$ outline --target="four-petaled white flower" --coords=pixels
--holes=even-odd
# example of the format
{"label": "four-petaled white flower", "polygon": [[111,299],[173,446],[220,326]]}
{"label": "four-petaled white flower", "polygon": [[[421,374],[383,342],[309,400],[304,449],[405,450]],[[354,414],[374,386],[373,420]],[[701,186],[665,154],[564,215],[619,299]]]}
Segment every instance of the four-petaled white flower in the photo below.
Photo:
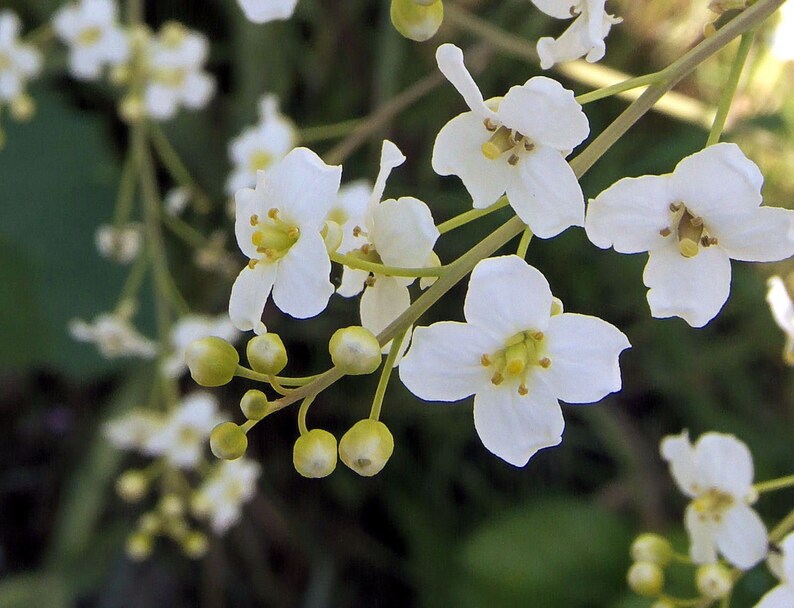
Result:
{"label": "four-petaled white flower", "polygon": [[439,175],[458,175],[471,195],[475,209],[487,207],[505,193],[516,213],[539,238],[547,238],[555,236],[570,226],[582,226],[584,218],[584,198],[578,181],[565,157],[589,135],[588,120],[571,92],[555,81],[544,77],[531,78],[524,85],[512,87],[503,98],[490,99],[486,102],[464,65],[462,51],[454,45],[444,44],[438,48],[436,56],[440,70],[461,94],[471,110],[454,118],[443,127],[436,138],[432,159],[432,167]]}
{"label": "four-petaled white flower", "polygon": [[[406,197],[381,201],[387,179],[392,169],[402,164],[405,159],[397,146],[385,139],[382,148],[379,174],[369,199],[364,219],[364,227],[358,226],[352,230],[352,235],[365,240],[352,253],[358,258],[394,267],[412,268],[432,266],[433,247],[440,234],[434,223],[431,212],[425,203],[413,197]],[[361,325],[377,335],[411,305],[408,286],[416,279],[391,276],[375,273],[371,277],[368,271],[344,267],[341,285],[336,292],[345,297],[351,297],[364,290],[360,304]],[[403,348],[408,343],[404,339]],[[383,350],[390,348],[388,343]]]}
{"label": "four-petaled white flower", "polygon": [[98,227],[95,233],[95,242],[97,249],[102,256],[122,264],[128,264],[138,257],[143,241],[143,234],[140,224],[130,223],[117,227],[111,224],[104,224]]}
{"label": "four-petaled white flower", "polygon": [[298,0],[237,0],[241,7],[247,18],[255,23],[265,23],[276,20],[285,20],[291,17],[295,9]]}
{"label": "four-petaled white flower", "polygon": [[[759,602],[753,608],[791,608],[794,604],[794,533],[790,533],[779,544],[782,553],[780,557],[779,568],[775,572],[778,576],[780,580],[780,584],[775,587],[763,596]],[[770,554],[769,564],[772,565],[772,559]]]}
{"label": "four-petaled white flower", "polygon": [[241,188],[255,187],[258,171],[264,171],[283,158],[297,143],[297,131],[295,125],[278,110],[278,98],[274,95],[265,95],[260,102],[260,120],[257,125],[246,129],[229,144],[229,156],[235,166],[226,184],[227,193],[232,195]]}
{"label": "four-petaled white flower", "polygon": [[305,148],[295,148],[266,174],[260,172],[256,189],[243,189],[237,192],[235,231],[239,247],[251,262],[240,272],[232,288],[229,306],[230,317],[237,328],[244,331],[253,329],[259,335],[267,330],[261,320],[265,303],[272,289],[274,302],[279,309],[296,318],[311,318],[324,310],[334,289],[329,279],[331,264],[321,231],[328,213],[336,198],[341,178],[341,166],[328,166],[313,152]]}
{"label": "four-petaled white flower", "polygon": [[166,120],[172,118],[181,105],[191,109],[198,109],[207,105],[215,90],[215,80],[203,70],[209,51],[209,42],[203,34],[187,29],[183,24],[176,22],[167,22],[161,29],[157,36],[150,40],[145,49],[145,56],[147,77],[144,92],[144,104],[147,114],[156,120]]}
{"label": "four-petaled white flower", "polygon": [[134,306],[126,304],[113,313],[100,313],[90,324],[80,319],[73,319],[69,322],[68,329],[71,336],[77,341],[94,343],[103,357],[110,359],[120,357],[131,357],[153,358],[158,352],[157,344],[139,333],[130,322],[134,312]]}
{"label": "four-petaled white flower", "polygon": [[550,69],[555,63],[569,61],[585,57],[588,62],[593,63],[603,58],[606,50],[604,40],[610,31],[612,25],[622,22],[622,19],[607,13],[605,8],[606,0],[531,0],[539,10],[555,18],[564,19],[574,18],[573,22],[559,38],[543,37],[538,40],[537,49],[542,69]]}
{"label": "four-petaled white flower", "polygon": [[150,410],[140,409],[135,409],[120,417],[105,423],[102,430],[105,437],[115,448],[122,450],[136,450],[140,452],[146,452],[146,447],[153,436],[163,428],[166,420],[158,413]]}
{"label": "four-petaled white flower", "polygon": [[691,541],[690,556],[695,563],[715,563],[718,551],[730,563],[743,570],[751,568],[767,555],[767,530],[759,516],[749,505],[758,498],[752,484],[754,472],[752,457],[746,445],[731,435],[712,432],[703,434],[693,446],[686,430],[680,435],[665,437],[661,443],[661,455],[670,465],[671,474],[682,492],[692,499],[685,512],[685,524]]}
{"label": "four-petaled white flower", "polygon": [[221,535],[240,519],[242,505],[254,496],[256,489],[256,482],[261,472],[261,468],[259,464],[249,459],[240,458],[236,460],[219,462],[213,472],[196,492],[192,501],[192,507],[197,516],[208,518],[215,533]]}
{"label": "four-petaled white flower", "polygon": [[162,370],[167,377],[176,378],[186,371],[185,352],[188,346],[196,340],[211,336],[218,337],[233,343],[240,335],[239,331],[233,325],[227,314],[212,317],[205,315],[191,314],[182,317],[175,323],[171,331],[170,340],[170,353],[162,362]]}
{"label": "four-petaled white flower", "polygon": [[649,259],[643,275],[652,316],[660,318],[678,316],[694,327],[702,327],[718,314],[729,295],[731,279],[730,259],[746,261],[775,261],[794,255],[794,211],[781,208],[761,206],[762,176],[757,166],[745,156],[735,144],[721,143],[707,148],[680,161],[672,174],[621,179],[590,202],[585,225],[588,237],[599,248],[611,247],[621,253],[649,252]]}
{"label": "four-petaled white flower", "polygon": [[41,71],[42,59],[40,54],[33,45],[24,43],[19,40],[21,25],[20,21],[16,14],[9,10],[1,10],[0,15],[0,101],[11,101],[23,95],[26,82],[37,75]]}
{"label": "four-petaled white flower", "polygon": [[768,279],[768,288],[766,299],[771,311],[774,320],[786,336],[785,345],[783,351],[783,358],[787,365],[794,366],[794,303],[782,278],[778,276],[773,276]]}
{"label": "four-petaled white flower", "polygon": [[188,469],[195,468],[202,459],[212,429],[223,421],[218,409],[217,399],[211,394],[206,392],[195,392],[184,397],[177,408],[171,412],[160,427],[150,436],[143,449],[146,454],[163,457],[173,466]]}
{"label": "four-petaled white flower", "polygon": [[621,388],[618,355],[630,346],[626,336],[609,323],[595,317],[568,313],[552,314],[553,298],[545,276],[515,255],[482,260],[473,270],[464,304],[465,323],[447,321],[415,329],[411,348],[400,365],[400,378],[409,390],[422,399],[440,401],[456,401],[474,394],[474,423],[480,438],[487,449],[513,465],[522,466],[540,449],[559,444],[565,426],[558,399],[570,403],[592,403]]}
{"label": "four-petaled white flower", "polygon": [[115,0],[79,0],[61,8],[53,18],[53,27],[59,38],[70,47],[69,68],[72,75],[79,79],[94,80],[100,78],[103,67],[120,65],[126,61],[130,53],[130,47],[127,35],[118,22],[118,9]]}

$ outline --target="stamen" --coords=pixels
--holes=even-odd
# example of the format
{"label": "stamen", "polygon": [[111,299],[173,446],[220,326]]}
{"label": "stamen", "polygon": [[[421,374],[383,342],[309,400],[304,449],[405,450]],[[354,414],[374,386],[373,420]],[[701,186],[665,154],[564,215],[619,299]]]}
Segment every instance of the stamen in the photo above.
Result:
{"label": "stamen", "polygon": [[287,231],[287,236],[292,239],[296,239],[300,236],[300,232],[299,228],[295,227],[290,227]]}
{"label": "stamen", "polygon": [[484,121],[484,125],[486,129],[490,132],[494,132],[498,129],[498,125],[492,122],[490,118],[486,118]]}
{"label": "stamen", "polygon": [[547,369],[551,366],[551,360],[547,357],[542,357],[538,362],[538,363],[542,368]]}
{"label": "stamen", "polygon": [[685,209],[678,226],[679,250],[682,256],[689,258],[694,257],[699,251],[698,243],[701,241],[701,237],[704,229],[702,219],[693,217],[688,210]]}
{"label": "stamen", "polygon": [[360,251],[366,255],[370,254],[371,250],[373,249],[371,244],[367,243],[363,245],[362,245],[360,249]]}
{"label": "stamen", "polygon": [[252,214],[249,219],[249,222],[252,227],[255,227],[259,222],[259,218],[257,214]]}
{"label": "stamen", "polygon": [[365,283],[368,287],[372,287],[375,285],[376,281],[375,277],[373,275],[369,275],[365,281]]}
{"label": "stamen", "polygon": [[522,382],[519,386],[518,389],[518,394],[522,396],[524,396],[528,394],[528,389],[525,383]]}
{"label": "stamen", "polygon": [[278,219],[278,216],[279,212],[278,208],[271,208],[268,212],[268,214],[267,214],[270,219],[274,220]]}
{"label": "stamen", "polygon": [[354,237],[358,237],[362,234],[363,230],[360,226],[356,225],[353,229],[352,233]]}
{"label": "stamen", "polygon": [[504,127],[499,127],[494,133],[487,142],[483,143],[481,149],[483,155],[490,160],[495,160],[505,152],[511,149],[515,145],[511,141],[511,131]]}
{"label": "stamen", "polygon": [[536,331],[538,332],[534,332],[531,336],[534,340],[540,341],[544,339],[544,333],[540,331]]}
{"label": "stamen", "polygon": [[482,366],[483,366],[487,367],[491,365],[492,361],[488,354],[483,353],[480,360]]}
{"label": "stamen", "polygon": [[671,203],[669,206],[670,211],[674,213],[677,213],[682,208],[682,204],[680,203]]}
{"label": "stamen", "polygon": [[508,159],[508,163],[512,166],[518,165],[517,164],[520,158],[515,154],[511,154],[509,158]]}
{"label": "stamen", "polygon": [[504,381],[504,377],[503,376],[500,372],[495,372],[491,378],[491,382],[495,385],[499,385]]}
{"label": "stamen", "polygon": [[665,227],[659,231],[659,234],[663,237],[667,237],[671,235],[672,231],[669,227]]}
{"label": "stamen", "polygon": [[258,260],[252,259],[250,259],[248,263],[248,268],[252,270],[254,270],[254,269],[258,262]]}
{"label": "stamen", "polygon": [[524,139],[524,147],[525,151],[530,152],[535,149],[535,144],[528,139]]}

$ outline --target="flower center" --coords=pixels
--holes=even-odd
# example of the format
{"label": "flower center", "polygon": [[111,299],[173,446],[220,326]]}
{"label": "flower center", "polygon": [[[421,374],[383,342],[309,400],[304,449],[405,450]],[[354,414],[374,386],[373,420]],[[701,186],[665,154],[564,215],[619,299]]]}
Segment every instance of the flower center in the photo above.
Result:
{"label": "flower center", "polygon": [[91,46],[99,42],[102,36],[102,29],[96,26],[84,29],[78,34],[77,39],[78,44],[82,46]]}
{"label": "flower center", "polygon": [[259,254],[263,256],[260,260],[252,260],[248,263],[251,269],[260,261],[274,262],[284,256],[300,237],[300,229],[286,222],[279,217],[279,209],[271,208],[264,220],[255,214],[250,217],[250,224],[257,229],[252,234],[251,239]]}
{"label": "flower center", "polygon": [[726,511],[727,511],[734,505],[734,498],[729,494],[712,488],[698,496],[692,503],[693,507],[697,513],[700,520],[704,522],[710,520],[716,523],[720,522]]}
{"label": "flower center", "polygon": [[253,172],[266,169],[272,163],[273,159],[272,155],[265,151],[261,150],[257,150],[252,153],[249,158],[249,169]]}
{"label": "flower center", "polygon": [[543,332],[528,330],[515,335],[506,341],[503,349],[491,354],[484,353],[480,361],[483,366],[492,369],[491,382],[497,386],[506,381],[518,384],[517,392],[522,396],[528,394],[527,379],[532,370],[537,367],[548,368],[551,364],[551,360],[543,354],[545,350]]}
{"label": "flower center", "polygon": [[158,68],[154,76],[157,81],[166,86],[172,88],[180,88],[184,85],[186,78],[186,70],[179,68]]}
{"label": "flower center", "polygon": [[10,57],[0,52],[0,71],[10,70],[13,64],[12,63]]}
{"label": "flower center", "polygon": [[718,238],[709,235],[702,218],[694,215],[681,203],[670,203],[671,225],[658,231],[662,237],[667,237],[676,232],[679,251],[683,257],[690,258],[696,256],[699,252],[700,247],[707,247],[718,244]]}
{"label": "flower center", "polygon": [[484,123],[486,130],[492,133],[488,141],[482,144],[481,149],[483,155],[490,160],[496,160],[506,152],[510,152],[507,161],[509,164],[515,166],[520,159],[521,154],[532,151],[535,147],[534,143],[527,137],[504,126],[496,125],[489,119],[485,119]]}

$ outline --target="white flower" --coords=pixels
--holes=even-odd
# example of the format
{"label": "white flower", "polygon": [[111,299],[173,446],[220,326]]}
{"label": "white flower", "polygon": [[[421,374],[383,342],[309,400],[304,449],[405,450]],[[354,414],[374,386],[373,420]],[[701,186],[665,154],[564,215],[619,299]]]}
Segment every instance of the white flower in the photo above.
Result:
{"label": "white flower", "polygon": [[113,313],[100,313],[90,324],[80,319],[72,319],[69,324],[68,329],[72,337],[77,341],[94,343],[103,357],[110,359],[120,357],[135,356],[145,358],[153,358],[157,353],[157,343],[141,335],[133,326],[130,320],[133,313],[133,306],[122,306],[119,310]]}
{"label": "white flower", "polygon": [[149,439],[144,447],[144,452],[150,455],[162,456],[172,465],[187,469],[194,468],[201,460],[212,429],[223,421],[218,409],[217,399],[211,394],[204,392],[196,392],[184,397],[177,408],[172,412],[160,427]]}
{"label": "white flower", "polygon": [[[384,191],[386,181],[392,169],[402,164],[405,159],[398,147],[386,139],[382,147],[380,170],[370,197],[364,219],[364,228],[355,231],[365,242],[356,249],[357,257],[388,266],[411,268],[430,266],[433,247],[440,234],[434,223],[430,210],[424,202],[412,197],[404,197],[380,201]],[[408,287],[415,279],[374,274],[370,279],[370,272],[345,267],[338,293],[345,297],[351,297],[364,290],[360,305],[361,325],[377,335],[411,305]],[[383,347],[387,353],[391,343]],[[409,342],[404,339],[403,349]]]}
{"label": "white flower", "polygon": [[612,247],[620,253],[649,252],[649,259],[642,278],[649,289],[647,297],[653,317],[661,318],[678,316],[694,327],[702,327],[718,314],[729,295],[731,278],[730,259],[749,261],[775,261],[794,255],[794,212],[782,208],[762,207],[761,189],[763,178],[757,166],[745,156],[735,144],[720,143],[681,160],[672,174],[621,179],[589,203],[585,228],[589,239],[600,248]]}
{"label": "white flower", "polygon": [[326,223],[332,222],[339,227],[338,231],[341,236],[341,240],[335,249],[344,254],[349,253],[367,243],[367,237],[361,232],[366,220],[366,212],[373,189],[372,184],[366,180],[359,180],[345,184],[341,187],[335,202],[332,206],[326,218]]}
{"label": "white flower", "polygon": [[625,335],[612,325],[594,317],[569,313],[551,314],[555,304],[545,276],[516,255],[482,260],[473,270],[464,304],[466,323],[446,322],[416,328],[411,348],[400,365],[400,378],[410,391],[424,400],[456,401],[474,394],[474,423],[480,438],[487,449],[513,465],[522,466],[540,449],[559,444],[565,423],[557,399],[572,403],[592,403],[621,388],[618,355],[630,345]]}
{"label": "white flower", "polygon": [[779,576],[780,580],[780,584],[764,595],[759,602],[754,608],[791,608],[794,604],[794,533],[790,533],[780,544],[780,548],[782,552],[780,563],[780,573],[776,572]]}
{"label": "white flower", "polygon": [[144,451],[146,446],[151,439],[164,425],[165,421],[162,416],[150,410],[136,409],[103,425],[103,434],[114,447],[123,450],[135,450]]}
{"label": "white flower", "polygon": [[19,19],[15,13],[9,10],[0,10],[0,101],[11,101],[23,95],[26,82],[37,75],[41,71],[42,60],[41,55],[33,45],[22,43],[19,39],[21,27]]}
{"label": "white flower", "polygon": [[170,337],[170,354],[162,361],[162,370],[167,377],[176,378],[186,371],[185,352],[187,348],[193,341],[208,337],[219,337],[232,343],[240,336],[239,332],[231,322],[227,314],[212,317],[204,315],[192,314],[181,317],[173,326]]}
{"label": "white flower", "polygon": [[191,193],[187,188],[181,187],[177,187],[169,190],[164,197],[164,207],[167,214],[173,216],[179,216],[186,208],[191,199]]}
{"label": "white flower", "polygon": [[283,158],[296,144],[298,135],[294,124],[279,112],[277,96],[265,95],[260,102],[260,121],[255,127],[247,128],[229,144],[229,155],[234,165],[232,173],[227,181],[226,188],[228,194],[232,195],[241,188],[255,187],[258,171],[264,171]]}
{"label": "white flower", "polygon": [[217,464],[213,472],[196,492],[192,502],[193,508],[197,515],[209,518],[213,529],[215,533],[221,535],[240,519],[242,505],[254,496],[256,489],[256,482],[261,472],[260,464],[245,458],[240,458],[233,461],[224,461]]}
{"label": "white flower", "polygon": [[181,23],[169,22],[162,27],[159,33],[146,47],[146,61],[147,81],[144,91],[144,103],[147,114],[158,120],[172,119],[181,105],[190,109],[198,109],[207,105],[215,90],[215,80],[203,70],[209,51],[209,42],[203,34],[189,30]]}
{"label": "white flower", "polygon": [[241,7],[247,18],[253,22],[258,23],[264,23],[275,20],[285,20],[291,17],[297,4],[297,0],[237,0]]}
{"label": "white flower", "polygon": [[661,455],[670,465],[671,474],[682,492],[692,499],[685,512],[685,524],[691,540],[690,557],[697,563],[713,563],[717,561],[717,552],[721,553],[726,560],[738,568],[745,570],[751,568],[767,555],[767,530],[757,513],[749,506],[758,497],[752,486],[753,474],[752,457],[746,445],[731,435],[709,432],[701,436],[693,447],[685,430],[681,435],[665,437],[661,443]]}
{"label": "white flower", "polygon": [[584,57],[591,63],[599,61],[605,55],[605,45],[604,40],[613,25],[623,20],[607,13],[605,8],[606,0],[531,0],[539,9],[550,16],[562,19],[574,18],[573,24],[558,38],[544,37],[539,39],[537,49],[543,69],[550,69],[555,63],[569,61]]}
{"label": "white flower", "polygon": [[778,276],[769,277],[767,284],[768,288],[766,299],[771,311],[773,318],[782,331],[786,334],[786,339],[783,354],[784,361],[789,365],[794,365],[794,304],[789,294],[784,281]]}
{"label": "white flower", "polygon": [[113,225],[106,224],[98,227],[95,236],[95,243],[100,255],[113,260],[122,264],[128,264],[138,256],[143,242],[143,235],[139,224],[128,224],[117,228]]}
{"label": "white flower", "polygon": [[328,211],[336,198],[341,178],[341,166],[328,166],[313,152],[305,148],[295,148],[266,174],[260,173],[256,189],[243,189],[237,192],[235,231],[239,247],[251,262],[240,272],[232,288],[229,306],[230,317],[237,328],[244,331],[253,329],[258,335],[267,331],[260,317],[272,289],[275,305],[284,312],[296,318],[311,318],[324,310],[334,289],[329,279],[331,264],[321,232]]}
{"label": "white flower", "polygon": [[93,80],[100,78],[103,67],[107,65],[114,66],[124,63],[128,58],[130,51],[130,46],[125,32],[118,23],[118,8],[114,0],[79,0],[62,8],[53,16],[53,26],[60,39],[70,47],[69,68],[73,76],[80,79]]}
{"label": "white flower", "polygon": [[473,79],[464,66],[462,51],[454,45],[444,44],[438,48],[436,56],[439,68],[462,96],[471,110],[454,118],[443,127],[436,138],[432,159],[433,168],[439,175],[458,175],[471,195],[475,209],[487,207],[505,193],[516,213],[539,238],[548,238],[556,235],[572,225],[582,226],[584,218],[584,199],[577,179],[565,157],[589,135],[589,123],[572,92],[565,89],[556,81],[543,77],[532,78],[523,85],[512,87],[503,98],[494,98],[485,102]]}

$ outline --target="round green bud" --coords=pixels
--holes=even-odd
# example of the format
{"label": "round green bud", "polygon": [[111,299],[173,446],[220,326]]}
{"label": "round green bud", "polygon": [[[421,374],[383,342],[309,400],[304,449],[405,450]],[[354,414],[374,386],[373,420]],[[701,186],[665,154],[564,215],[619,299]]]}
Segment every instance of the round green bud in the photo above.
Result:
{"label": "round green bud", "polygon": [[337,440],[330,432],[320,429],[313,429],[302,435],[295,442],[293,450],[293,463],[298,473],[304,477],[311,478],[323,478],[335,470],[337,462]]}
{"label": "round green bud", "polygon": [[287,352],[281,339],[277,334],[271,333],[267,333],[259,336],[256,336],[249,341],[247,345],[246,352],[249,363],[252,369],[262,374],[275,375],[282,371],[286,366],[288,361]]}
{"label": "round green bud", "polygon": [[138,470],[129,470],[124,472],[117,478],[115,486],[117,494],[126,502],[135,503],[144,498],[148,490],[148,478],[144,473]]}
{"label": "round green bud", "polygon": [[239,363],[239,355],[234,347],[229,342],[218,337],[206,337],[192,342],[186,350],[185,359],[192,377],[197,384],[207,387],[215,387],[224,385],[231,381],[235,374]]}
{"label": "round green bud", "polygon": [[635,562],[629,569],[627,575],[627,582],[630,589],[641,596],[650,597],[659,595],[664,587],[664,575],[663,571],[657,564],[650,562]]}
{"label": "round green bud", "polygon": [[159,500],[158,509],[163,516],[167,518],[180,518],[184,514],[185,508],[184,502],[177,494],[166,494]]}
{"label": "round green bud", "polygon": [[145,560],[151,555],[153,548],[153,539],[150,535],[140,532],[133,532],[127,539],[125,548],[128,556],[131,560],[139,562]]}
{"label": "round green bud", "polygon": [[415,0],[392,0],[390,11],[391,20],[395,28],[403,36],[412,40],[421,42],[429,39],[436,33],[443,19],[443,4],[440,0],[436,0],[429,4],[424,2],[420,4]]}
{"label": "round green bud", "polygon": [[192,559],[198,559],[204,556],[208,550],[209,544],[208,538],[204,533],[197,531],[193,531],[186,534],[182,540],[182,546],[183,550],[188,557]]}
{"label": "round green bud", "polygon": [[266,396],[262,391],[255,389],[251,389],[244,394],[240,402],[240,406],[243,413],[248,420],[258,421],[262,419],[268,414],[270,409],[268,400]]}
{"label": "round green bud", "polygon": [[702,596],[715,600],[725,597],[731,590],[733,586],[733,580],[730,569],[722,564],[716,563],[699,566],[696,572],[696,585],[699,592]]}
{"label": "round green bud", "polygon": [[381,347],[373,333],[369,330],[359,325],[339,329],[333,334],[329,342],[329,351],[334,365],[347,375],[360,375],[374,373],[380,366],[382,358]]}
{"label": "round green bud", "polygon": [[217,458],[225,460],[234,460],[239,458],[244,455],[247,449],[248,443],[247,437],[243,429],[238,425],[232,422],[225,422],[216,426],[212,431],[210,437],[210,447],[212,452]]}
{"label": "round green bud", "polygon": [[360,475],[368,477],[373,476],[381,471],[393,453],[394,447],[393,436],[385,425],[380,421],[365,419],[358,422],[344,434],[339,443],[339,455],[343,463]]}
{"label": "round green bud", "polygon": [[631,545],[631,556],[634,561],[639,562],[651,562],[663,567],[670,563],[673,553],[673,549],[671,543],[665,538],[657,534],[651,533],[646,533],[638,536]]}

